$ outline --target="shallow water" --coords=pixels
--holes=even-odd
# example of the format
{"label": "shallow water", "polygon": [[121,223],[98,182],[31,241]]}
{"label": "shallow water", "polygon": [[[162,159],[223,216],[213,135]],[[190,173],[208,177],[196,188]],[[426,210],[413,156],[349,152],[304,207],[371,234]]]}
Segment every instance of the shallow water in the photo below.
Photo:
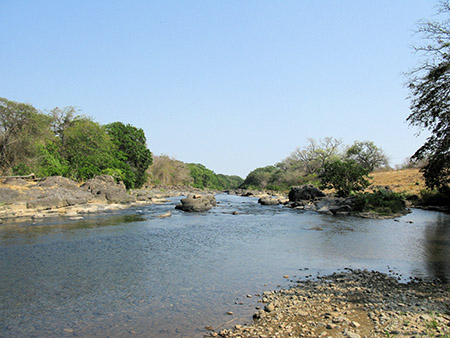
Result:
{"label": "shallow water", "polygon": [[[0,337],[80,336],[141,337],[166,337],[201,336],[207,332],[204,327],[210,325],[215,328],[226,327],[250,320],[258,297],[246,298],[246,295],[286,286],[297,279],[327,273],[348,267],[392,272],[405,281],[412,277],[450,281],[450,216],[442,213],[419,210],[396,220],[372,220],[349,217],[336,217],[292,210],[281,206],[259,206],[255,198],[217,195],[219,206],[206,213],[191,214],[173,209],[177,199],[166,205],[155,205],[77,221],[48,220],[34,224],[8,225],[0,226]],[[160,220],[154,216],[172,210],[172,217]]]}

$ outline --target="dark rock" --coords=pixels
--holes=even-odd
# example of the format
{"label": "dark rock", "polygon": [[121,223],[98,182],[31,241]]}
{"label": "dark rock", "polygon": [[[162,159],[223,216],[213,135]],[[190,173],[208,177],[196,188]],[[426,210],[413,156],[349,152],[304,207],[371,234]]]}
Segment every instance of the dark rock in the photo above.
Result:
{"label": "dark rock", "polygon": [[257,201],[262,205],[277,205],[281,203],[278,201],[280,200],[269,197],[262,197]]}
{"label": "dark rock", "polygon": [[176,208],[187,212],[201,212],[209,210],[217,205],[214,195],[189,195],[189,196],[180,200],[181,204],[177,205]]}
{"label": "dark rock", "polygon": [[303,200],[313,200],[316,198],[324,197],[325,195],[321,190],[310,184],[306,185],[304,185],[296,187],[292,187],[289,193],[289,201],[291,202],[295,202]]}

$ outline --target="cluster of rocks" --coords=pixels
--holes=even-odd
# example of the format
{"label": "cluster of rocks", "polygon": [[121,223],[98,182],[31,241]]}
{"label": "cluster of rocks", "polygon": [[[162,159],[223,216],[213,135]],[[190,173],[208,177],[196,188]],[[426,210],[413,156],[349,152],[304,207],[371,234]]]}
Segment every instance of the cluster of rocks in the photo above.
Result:
{"label": "cluster of rocks", "polygon": [[296,286],[286,290],[265,292],[260,302],[266,304],[257,307],[258,311],[254,314],[252,323],[248,325],[237,325],[232,329],[225,329],[218,332],[213,331],[209,334],[213,337],[346,337],[354,338],[367,337],[412,337],[416,336],[448,337],[450,333],[450,290],[449,285],[427,282],[412,282],[405,284],[399,283],[397,279],[382,273],[357,270],[334,274],[314,280],[300,281]]}
{"label": "cluster of rocks", "polygon": [[280,196],[274,196],[266,195],[260,198],[258,201],[261,205],[274,205],[283,204],[283,205],[297,210],[314,211],[324,214],[333,215],[351,215],[368,218],[391,218],[403,215],[409,212],[409,210],[405,208],[403,212],[387,215],[380,215],[368,212],[361,212],[355,209],[355,198],[353,197],[342,198],[340,197],[328,196],[318,188],[310,184],[291,188],[287,198]]}
{"label": "cluster of rocks", "polygon": [[80,185],[76,182],[60,176],[55,176],[37,180],[29,180],[11,177],[0,180],[0,224],[4,220],[25,220],[29,218],[40,218],[48,216],[57,216],[64,215],[74,217],[81,214],[125,208],[133,205],[161,203],[166,200],[157,197],[149,191],[143,190],[127,191],[122,182],[117,183],[112,176],[100,175]]}
{"label": "cluster of rocks", "polygon": [[207,211],[211,209],[218,204],[216,203],[215,195],[211,194],[205,195],[191,194],[185,198],[180,200],[181,203],[174,208],[189,212],[202,212]]}

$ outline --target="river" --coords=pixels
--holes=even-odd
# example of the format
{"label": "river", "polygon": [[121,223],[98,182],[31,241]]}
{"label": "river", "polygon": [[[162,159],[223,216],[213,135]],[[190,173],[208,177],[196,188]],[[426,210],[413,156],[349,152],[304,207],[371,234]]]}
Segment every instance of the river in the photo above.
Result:
{"label": "river", "polygon": [[[217,195],[218,206],[207,213],[193,214],[174,210],[177,198],[164,205],[154,205],[73,221],[57,219],[31,223],[0,225],[0,337],[70,337],[74,336],[131,337],[201,337],[207,333],[204,326],[228,327],[251,320],[258,297],[254,295],[267,290],[287,287],[300,278],[311,278],[345,268],[365,268],[393,274],[404,282],[414,278],[450,280],[450,214],[414,209],[412,213],[394,220],[378,220],[332,216],[294,210],[279,206],[260,206],[256,198]],[[163,219],[154,217],[170,210],[173,216]]]}

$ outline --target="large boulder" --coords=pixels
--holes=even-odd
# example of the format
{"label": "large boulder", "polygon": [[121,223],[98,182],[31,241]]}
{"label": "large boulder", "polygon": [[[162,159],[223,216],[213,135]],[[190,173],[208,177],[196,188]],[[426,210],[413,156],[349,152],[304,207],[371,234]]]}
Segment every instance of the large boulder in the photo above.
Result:
{"label": "large boulder", "polygon": [[325,195],[321,190],[310,184],[306,185],[305,185],[294,187],[292,187],[289,193],[289,201],[292,202],[296,202],[304,200],[313,200],[317,198],[325,197]]}
{"label": "large boulder", "polygon": [[27,202],[27,208],[32,209],[48,209],[59,208],[69,206],[86,204],[94,198],[89,192],[80,190],[75,190],[63,188],[56,188],[54,189],[49,189],[43,192],[35,198],[31,199]]}
{"label": "large boulder", "polygon": [[81,187],[83,189],[89,192],[94,195],[98,199],[106,199],[110,203],[117,203],[124,204],[128,203],[135,202],[135,197],[127,193],[125,186],[122,182],[116,183],[114,177],[107,175],[100,175],[85,182]]}
{"label": "large boulder", "polygon": [[216,206],[216,202],[215,195],[191,195],[179,201],[182,203],[177,205],[176,208],[187,212],[200,212],[207,211]]}
{"label": "large boulder", "polygon": [[257,201],[262,205],[276,205],[280,204],[280,200],[278,198],[274,198],[267,196],[266,197],[262,197]]}

